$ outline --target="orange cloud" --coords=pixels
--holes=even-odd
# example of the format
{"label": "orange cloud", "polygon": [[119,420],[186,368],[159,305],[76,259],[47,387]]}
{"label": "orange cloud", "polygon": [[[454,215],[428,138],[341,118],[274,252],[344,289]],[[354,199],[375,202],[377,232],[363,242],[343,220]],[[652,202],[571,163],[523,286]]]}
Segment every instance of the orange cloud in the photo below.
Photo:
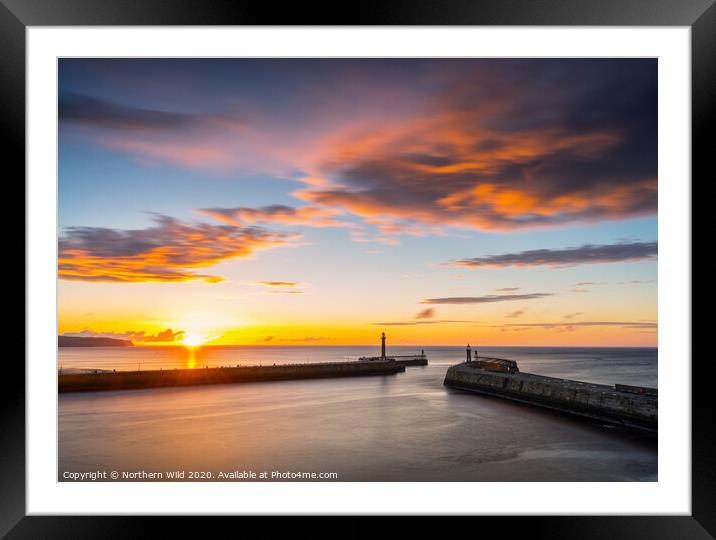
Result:
{"label": "orange cloud", "polygon": [[363,217],[367,222],[402,223],[402,235],[420,225],[436,227],[448,225],[498,231],[615,219],[655,214],[657,206],[656,87],[655,71],[641,64],[633,74],[627,70],[611,71],[606,63],[594,62],[579,76],[564,77],[564,65],[541,62],[486,65],[484,70],[455,82],[454,87],[410,119],[400,122],[378,123],[340,132],[325,140],[324,156],[315,176],[332,179],[330,184],[309,184],[294,195],[314,204],[338,207]]}
{"label": "orange cloud", "polygon": [[[312,185],[295,193],[298,198],[316,204],[341,208],[363,217],[368,222],[381,220],[380,225],[385,233],[392,226],[395,234],[423,234],[434,231],[435,226],[450,225],[489,230],[505,230],[653,214],[656,210],[657,182],[655,171],[647,176],[627,179],[616,164],[599,174],[589,168],[604,169],[606,160],[623,144],[624,135],[616,128],[584,135],[575,135],[567,128],[538,130],[525,134],[507,134],[489,133],[466,126],[457,134],[451,124],[471,120],[448,115],[430,120],[406,123],[399,134],[394,127],[387,128],[394,138],[378,137],[382,145],[375,144],[367,134],[354,135],[345,143],[337,142],[336,155],[340,157],[330,163],[328,174],[339,178],[341,182],[326,186]],[[368,140],[358,144],[353,141],[353,137]]]}
{"label": "orange cloud", "polygon": [[184,224],[170,217],[157,215],[155,227],[136,230],[120,230],[91,227],[69,227],[59,243],[58,270],[60,279],[83,281],[128,282],[180,282],[199,279],[209,282],[222,281],[221,277],[196,273],[190,269],[211,266],[231,258],[248,257],[258,250],[284,245],[297,238],[297,234],[274,232],[258,227],[217,226],[202,223],[194,225]]}

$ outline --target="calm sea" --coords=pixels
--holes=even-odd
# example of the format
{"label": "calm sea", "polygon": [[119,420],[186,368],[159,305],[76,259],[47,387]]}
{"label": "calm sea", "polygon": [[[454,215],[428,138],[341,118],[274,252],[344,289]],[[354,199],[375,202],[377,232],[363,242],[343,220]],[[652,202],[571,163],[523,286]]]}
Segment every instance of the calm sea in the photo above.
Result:
{"label": "calm sea", "polygon": [[[117,471],[163,473],[180,470],[208,473],[217,481],[219,473],[267,473],[270,481],[272,473],[291,473],[335,473],[337,481],[655,481],[657,477],[657,447],[655,438],[504,400],[446,389],[442,384],[447,366],[463,361],[463,347],[425,347],[430,365],[406,368],[405,373],[383,377],[274,382],[59,395],[59,480],[64,480],[64,472]],[[62,370],[137,370],[353,360],[378,353],[371,347],[205,347],[192,351],[179,347],[136,347],[128,348],[61,348],[58,362]],[[518,360],[521,371],[606,384],[620,383],[657,386],[657,349],[620,348],[480,347],[480,354]],[[388,354],[410,354],[420,352],[416,347],[389,347]]]}

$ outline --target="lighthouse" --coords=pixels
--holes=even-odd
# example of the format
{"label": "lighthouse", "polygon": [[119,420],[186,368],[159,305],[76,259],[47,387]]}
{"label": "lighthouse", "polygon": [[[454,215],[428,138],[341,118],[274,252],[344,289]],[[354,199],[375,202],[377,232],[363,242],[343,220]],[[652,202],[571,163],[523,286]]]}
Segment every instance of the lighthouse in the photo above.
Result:
{"label": "lighthouse", "polygon": [[471,363],[472,358],[471,357],[471,348],[469,344],[468,343],[466,350],[466,361],[468,364]]}
{"label": "lighthouse", "polygon": [[386,340],[386,336],[384,332],[383,332],[381,336],[381,359],[385,361],[386,355],[386,348],[385,344]]}

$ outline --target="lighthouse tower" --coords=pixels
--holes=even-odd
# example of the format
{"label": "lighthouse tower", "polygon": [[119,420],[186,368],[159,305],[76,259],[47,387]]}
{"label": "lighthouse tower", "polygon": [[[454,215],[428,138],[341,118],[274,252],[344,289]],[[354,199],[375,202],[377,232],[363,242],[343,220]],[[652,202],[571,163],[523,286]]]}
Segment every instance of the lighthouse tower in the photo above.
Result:
{"label": "lighthouse tower", "polygon": [[385,361],[386,355],[386,336],[384,332],[383,332],[381,336],[381,359]]}
{"label": "lighthouse tower", "polygon": [[471,348],[469,344],[468,343],[466,350],[466,361],[467,363],[471,363],[472,358],[471,357]]}

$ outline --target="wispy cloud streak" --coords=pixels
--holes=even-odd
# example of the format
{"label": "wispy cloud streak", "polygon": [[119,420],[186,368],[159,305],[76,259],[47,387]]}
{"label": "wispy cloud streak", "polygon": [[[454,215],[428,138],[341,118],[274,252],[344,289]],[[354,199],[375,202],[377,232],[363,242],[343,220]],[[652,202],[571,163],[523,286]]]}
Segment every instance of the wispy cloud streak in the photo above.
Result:
{"label": "wispy cloud streak", "polygon": [[435,309],[433,308],[425,308],[427,309],[421,311],[414,316],[414,319],[430,319],[434,317],[435,315]]}
{"label": "wispy cloud streak", "polygon": [[639,329],[655,329],[659,326],[656,322],[628,321],[588,321],[584,322],[561,322],[539,323],[516,323],[501,325],[506,327],[539,328],[581,327],[619,327]]}
{"label": "wispy cloud streak", "polygon": [[[542,266],[559,267],[589,264],[611,263],[650,260],[656,258],[658,251],[658,242],[634,242],[605,245],[596,245],[586,244],[582,246],[563,249],[540,249],[521,252],[463,259],[446,263],[448,265],[475,268],[499,268],[513,266],[519,267]],[[593,282],[582,282],[584,286]]]}
{"label": "wispy cloud streak", "polygon": [[372,323],[372,325],[381,326],[404,326],[427,325],[443,324],[464,323],[472,323],[476,324],[478,321],[460,320],[420,320],[418,321],[408,321],[386,322],[380,322]]}
{"label": "wispy cloud streak", "polygon": [[199,213],[218,221],[233,225],[241,225],[257,223],[271,223],[291,225],[298,225],[312,227],[343,227],[350,228],[356,225],[349,222],[336,220],[335,217],[344,213],[340,210],[333,208],[312,206],[292,207],[285,205],[271,205],[259,208],[238,207],[234,208],[212,208],[200,209]]}
{"label": "wispy cloud streak", "polygon": [[462,297],[456,297],[434,298],[423,300],[421,304],[479,304],[500,302],[522,300],[527,300],[538,299],[552,296],[552,293],[530,293],[528,294],[517,294],[476,296]]}

